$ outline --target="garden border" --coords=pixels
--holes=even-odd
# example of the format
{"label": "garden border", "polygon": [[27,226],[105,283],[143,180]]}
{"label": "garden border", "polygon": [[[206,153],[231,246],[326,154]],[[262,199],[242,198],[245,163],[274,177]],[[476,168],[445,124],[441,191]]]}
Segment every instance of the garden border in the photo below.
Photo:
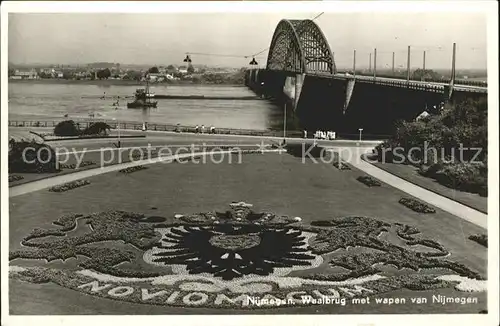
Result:
{"label": "garden border", "polygon": [[[367,154],[363,154],[361,155],[361,159],[367,163],[388,173],[394,176],[404,180],[415,185],[440,196],[442,196],[456,202],[460,204],[468,207],[472,209],[488,215],[488,209],[484,210],[477,207],[474,207],[462,201],[458,201],[454,198],[448,194],[440,193],[433,189],[425,185],[423,185],[415,183],[407,177],[395,174],[393,172],[383,168],[375,165],[367,159],[366,158],[367,155],[372,155],[368,153]],[[455,191],[463,192],[464,191],[454,189],[456,190]],[[449,188],[445,186],[440,184],[442,186],[447,188]],[[455,190],[451,188],[450,188],[448,189]],[[422,176],[423,177],[427,178],[428,177]]]}

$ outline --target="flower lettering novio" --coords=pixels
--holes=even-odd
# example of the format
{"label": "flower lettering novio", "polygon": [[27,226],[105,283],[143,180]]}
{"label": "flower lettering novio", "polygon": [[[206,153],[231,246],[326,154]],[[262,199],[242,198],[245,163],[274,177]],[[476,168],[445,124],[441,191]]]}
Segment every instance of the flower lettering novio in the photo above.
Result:
{"label": "flower lettering novio", "polygon": [[[400,289],[425,290],[451,287],[461,291],[486,291],[486,281],[483,276],[460,263],[447,259],[449,252],[438,242],[420,237],[420,232],[414,227],[397,223],[388,223],[368,217],[345,217],[302,223],[301,218],[278,215],[268,212],[254,212],[253,205],[243,202],[234,202],[223,212],[215,211],[187,215],[177,214],[173,217],[149,216],[121,211],[102,212],[89,215],[65,215],[54,221],[55,227],[51,229],[35,229],[21,241],[22,249],[10,251],[10,277],[20,280],[39,283],[51,282],[87,294],[117,300],[156,305],[225,308],[261,308],[281,306],[312,305],[322,302],[337,304],[346,298],[371,295]],[[22,267],[15,265],[16,261],[30,259],[50,261],[77,258],[79,270],[46,267],[43,262],[37,267]],[[390,274],[385,267],[390,265],[400,270],[404,268],[413,272]],[[422,270],[434,268],[442,272],[421,274]],[[111,245],[102,246],[94,245],[104,241]],[[90,226],[84,230],[79,229],[86,224]],[[413,249],[415,245],[419,245],[419,251]],[[381,237],[388,232],[391,236]]]}

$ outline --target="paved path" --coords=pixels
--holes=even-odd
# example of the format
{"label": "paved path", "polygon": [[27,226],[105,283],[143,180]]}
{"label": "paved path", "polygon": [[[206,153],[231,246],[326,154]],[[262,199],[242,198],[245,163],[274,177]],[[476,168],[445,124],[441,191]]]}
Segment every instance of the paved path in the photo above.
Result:
{"label": "paved path", "polygon": [[470,222],[487,230],[487,215],[481,212],[459,203],[448,198],[437,194],[407,181],[381,169],[361,159],[361,155],[369,152],[372,150],[364,148],[353,147],[339,152],[342,159],[362,171],[388,184],[432,205]]}
{"label": "paved path", "polygon": [[[372,147],[364,147],[368,144],[362,144],[365,146],[353,146],[353,143],[347,144],[341,143],[342,150],[339,150],[339,146],[331,142],[324,142],[324,147],[328,147],[340,152],[342,159],[362,171],[388,184],[430,204],[481,227],[487,229],[487,214],[478,211],[418,186],[378,168],[371,164],[361,159],[361,155],[370,152]],[[149,164],[180,158],[188,157],[193,154],[189,153],[157,158],[131,162],[82,171],[72,173],[32,182],[9,188],[9,197],[13,197],[54,186],[60,184],[119,170],[133,166]],[[207,152],[200,152],[195,155],[207,155]],[[227,150],[221,153],[229,153]]]}
{"label": "paved path", "polygon": [[[162,162],[167,162],[181,158],[189,158],[193,156],[211,155],[211,152],[196,152],[194,153],[189,153],[164,156],[155,158],[136,161],[113,165],[92,169],[80,171],[72,173],[39,180],[15,186],[9,188],[9,197],[14,197],[66,183],[110,172],[119,171],[119,170],[135,166],[152,164]],[[225,151],[218,151],[217,154],[228,154],[232,151],[227,150]],[[263,152],[277,152],[280,150],[263,150]]]}

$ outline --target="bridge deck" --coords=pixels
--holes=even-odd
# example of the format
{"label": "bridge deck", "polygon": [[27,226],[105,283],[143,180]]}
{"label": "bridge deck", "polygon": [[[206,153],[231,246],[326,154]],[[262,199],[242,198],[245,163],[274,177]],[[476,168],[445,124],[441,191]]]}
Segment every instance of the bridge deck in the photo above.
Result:
{"label": "bridge deck", "polygon": [[[354,78],[358,81],[379,84],[396,87],[408,87],[418,89],[424,89],[429,91],[442,92],[444,91],[445,87],[450,86],[450,83],[438,82],[418,81],[412,80],[409,81],[395,78],[379,77],[358,75],[354,76],[353,75],[337,74],[333,75],[325,74],[309,74],[314,76],[328,78],[341,79],[345,80]],[[452,88],[456,91],[473,92],[486,93],[489,91],[487,87],[454,84]]]}

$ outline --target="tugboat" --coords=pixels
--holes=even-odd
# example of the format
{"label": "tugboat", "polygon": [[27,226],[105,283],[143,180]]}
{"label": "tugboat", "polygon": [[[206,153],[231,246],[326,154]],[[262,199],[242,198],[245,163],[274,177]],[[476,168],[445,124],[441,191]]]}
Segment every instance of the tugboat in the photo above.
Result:
{"label": "tugboat", "polygon": [[132,102],[127,103],[127,108],[156,108],[158,103],[157,101],[153,101],[150,99],[154,98],[154,94],[149,92],[149,83],[147,78],[146,80],[147,84],[145,89],[137,89],[134,95],[135,95],[135,100]]}

